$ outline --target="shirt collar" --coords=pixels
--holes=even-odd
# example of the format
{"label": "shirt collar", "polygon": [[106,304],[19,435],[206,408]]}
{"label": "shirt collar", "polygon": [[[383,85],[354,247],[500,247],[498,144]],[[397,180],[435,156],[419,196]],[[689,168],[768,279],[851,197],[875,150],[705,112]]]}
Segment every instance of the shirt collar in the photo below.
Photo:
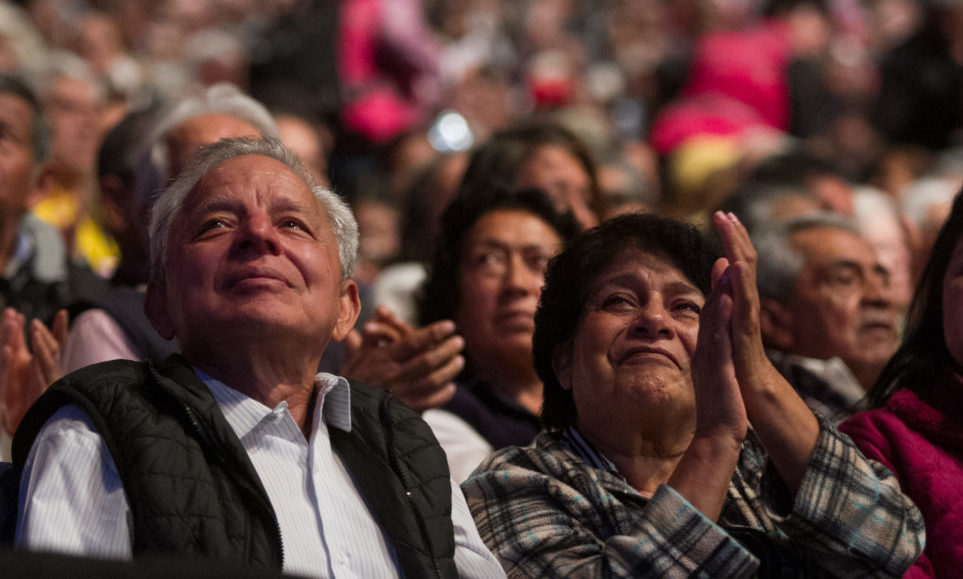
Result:
{"label": "shirt collar", "polygon": [[609,471],[619,475],[618,467],[610,460],[602,454],[596,451],[584,438],[575,427],[569,426],[562,431],[560,438],[562,445],[575,454],[586,463],[595,468]]}
{"label": "shirt collar", "polygon": [[[195,368],[195,372],[208,388],[225,417],[237,436],[242,439],[268,417],[287,411],[287,404],[285,400],[272,409]],[[315,378],[315,391],[318,398],[315,407],[315,414],[312,418],[314,425],[318,422],[319,414],[324,423],[348,432],[351,432],[350,387],[346,378],[326,373],[319,373]]]}
{"label": "shirt collar", "polygon": [[850,403],[855,403],[862,399],[866,393],[852,372],[842,359],[838,357],[834,357],[827,359],[817,359],[789,353],[782,353],[783,359],[789,363],[800,366],[826,382],[838,394]]}

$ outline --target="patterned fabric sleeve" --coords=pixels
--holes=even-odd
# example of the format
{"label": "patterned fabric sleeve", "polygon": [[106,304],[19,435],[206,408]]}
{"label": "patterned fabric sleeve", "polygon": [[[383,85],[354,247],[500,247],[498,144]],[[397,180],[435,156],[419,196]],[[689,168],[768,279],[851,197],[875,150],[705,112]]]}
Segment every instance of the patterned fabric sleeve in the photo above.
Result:
{"label": "patterned fabric sleeve", "polygon": [[554,445],[547,448],[508,448],[491,457],[462,485],[482,538],[499,559],[510,577],[750,577],[757,567],[756,559],[723,530],[696,510],[675,491],[663,485],[648,502],[615,476],[603,481],[609,473],[592,469]]}
{"label": "patterned fabric sleeve", "polygon": [[[823,422],[820,435],[806,475],[793,503],[791,512],[782,518],[776,511],[770,513],[781,529],[795,542],[814,550],[826,567],[841,576],[850,577],[901,576],[922,551],[925,540],[925,529],[922,516],[910,499],[902,493],[898,482],[889,470],[879,463],[862,456],[849,437]],[[772,499],[763,494],[763,501]],[[764,484],[763,489],[773,486]]]}

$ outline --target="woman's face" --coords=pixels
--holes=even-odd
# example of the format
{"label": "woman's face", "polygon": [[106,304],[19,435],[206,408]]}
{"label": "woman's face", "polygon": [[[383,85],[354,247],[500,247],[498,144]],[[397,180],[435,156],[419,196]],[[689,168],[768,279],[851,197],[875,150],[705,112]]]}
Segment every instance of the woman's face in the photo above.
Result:
{"label": "woman's face", "polygon": [[586,229],[598,225],[598,218],[590,208],[592,193],[592,184],[590,176],[577,157],[560,145],[545,145],[538,148],[520,169],[516,182],[517,187],[537,187],[545,191],[553,201],[559,211],[571,211],[582,228]]}
{"label": "woman's face", "polygon": [[520,209],[499,209],[483,215],[466,234],[461,255],[459,277],[459,301],[456,311],[455,321],[466,343],[466,351],[473,365],[486,372],[519,371],[533,374],[531,341],[534,329],[534,315],[544,278],[546,263],[562,248],[562,239],[551,226],[534,214]]}
{"label": "woman's face", "polygon": [[957,242],[952,254],[944,277],[942,290],[944,337],[948,351],[957,363],[963,364],[963,237]]}
{"label": "woman's face", "polygon": [[695,403],[690,369],[692,356],[696,346],[700,313],[706,298],[695,284],[665,258],[632,247],[620,254],[600,276],[587,302],[570,348],[563,346],[557,354],[556,368],[562,387],[572,391],[578,415],[579,426],[585,431],[603,430],[619,416],[638,417],[640,410],[662,412],[680,409],[694,413]]}

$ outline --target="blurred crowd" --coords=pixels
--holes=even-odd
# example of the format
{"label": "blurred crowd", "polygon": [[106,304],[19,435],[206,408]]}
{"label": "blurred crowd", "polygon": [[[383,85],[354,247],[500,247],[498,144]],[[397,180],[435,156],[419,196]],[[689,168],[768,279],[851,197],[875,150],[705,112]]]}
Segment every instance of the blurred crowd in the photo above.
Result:
{"label": "blurred crowd", "polygon": [[[437,216],[458,185],[470,152],[499,132],[536,119],[566,127],[584,143],[593,164],[592,184],[584,192],[597,219],[635,207],[699,222],[767,162],[782,157],[804,157],[850,189],[878,190],[895,202],[916,250],[933,228],[935,199],[946,203],[963,171],[959,147],[963,122],[963,8],[955,1],[873,0],[683,0],[530,0],[518,3],[493,0],[345,0],[338,2],[295,0],[116,1],[36,0],[0,3],[0,70],[25,74],[37,87],[54,133],[51,167],[32,212],[61,229],[73,254],[107,277],[116,265],[117,249],[104,227],[93,160],[103,135],[127,113],[222,82],[233,83],[265,105],[308,150],[309,161],[357,210],[362,227],[363,276],[370,277],[391,260],[424,258]],[[796,177],[772,169],[768,179],[788,182]]]}
{"label": "blurred crowd", "polygon": [[[812,442],[854,413],[886,400],[866,400],[899,346],[918,282],[951,276],[959,216],[944,228],[963,180],[963,0],[0,0],[0,399],[0,458],[6,459],[16,425],[41,426],[27,408],[61,375],[107,359],[161,360],[179,348],[175,331],[159,336],[147,289],[165,275],[162,240],[146,238],[151,205],[202,149],[269,146],[246,137],[277,139],[299,158],[307,175],[348,203],[359,225],[358,262],[353,274],[360,296],[360,316],[322,354],[319,369],[389,390],[430,424],[459,483],[495,450],[528,444],[543,430],[544,377],[558,371],[556,359],[532,366],[539,299],[552,259],[592,227],[620,239],[619,227],[682,221],[708,234],[713,223],[732,261],[744,260],[758,270],[758,298],[749,291],[753,341],[821,421],[804,412]],[[584,301],[586,279],[574,273],[558,295]],[[671,251],[649,250],[648,264],[695,249],[673,239]],[[590,271],[625,248],[593,264],[592,249],[578,266]],[[711,293],[729,281],[716,271]],[[690,266],[677,256],[669,260],[676,270]],[[901,538],[913,551],[917,535]]]}

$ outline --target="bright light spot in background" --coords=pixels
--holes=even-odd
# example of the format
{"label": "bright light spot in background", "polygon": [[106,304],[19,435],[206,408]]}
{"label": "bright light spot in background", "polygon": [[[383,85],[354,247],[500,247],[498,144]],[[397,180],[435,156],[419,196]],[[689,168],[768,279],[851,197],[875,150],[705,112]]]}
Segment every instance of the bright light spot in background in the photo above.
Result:
{"label": "bright light spot in background", "polygon": [[459,113],[452,111],[445,111],[439,115],[429,130],[428,139],[431,145],[440,152],[458,152],[467,151],[474,143],[472,132],[465,118]]}

